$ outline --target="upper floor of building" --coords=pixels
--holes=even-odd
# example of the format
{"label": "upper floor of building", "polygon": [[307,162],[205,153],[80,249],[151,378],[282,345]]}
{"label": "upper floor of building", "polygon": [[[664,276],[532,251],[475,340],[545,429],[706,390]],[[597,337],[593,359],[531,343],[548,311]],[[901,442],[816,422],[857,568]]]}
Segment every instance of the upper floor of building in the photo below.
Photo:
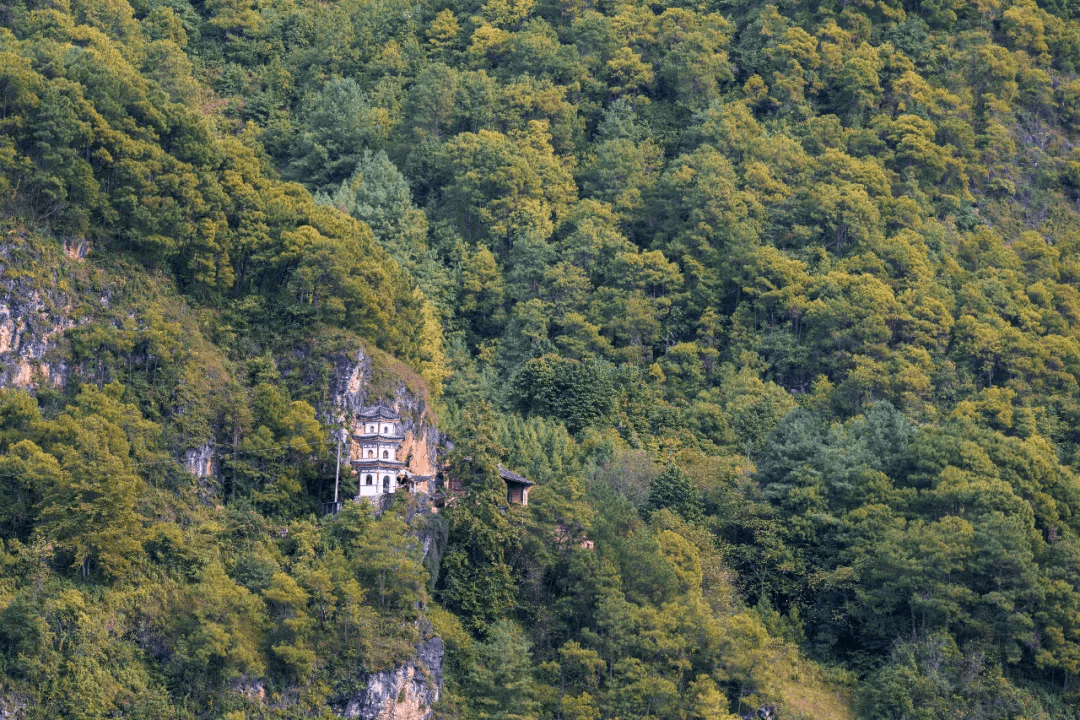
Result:
{"label": "upper floor of building", "polygon": [[362,408],[358,414],[356,428],[353,435],[357,440],[372,439],[402,440],[404,436],[402,420],[399,414],[392,409],[382,405],[376,405]]}

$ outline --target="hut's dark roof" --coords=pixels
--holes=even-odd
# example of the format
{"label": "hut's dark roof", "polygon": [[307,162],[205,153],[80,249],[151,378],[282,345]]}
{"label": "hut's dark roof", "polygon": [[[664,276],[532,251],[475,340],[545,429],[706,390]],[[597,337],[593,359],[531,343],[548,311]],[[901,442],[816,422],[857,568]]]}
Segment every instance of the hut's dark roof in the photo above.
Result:
{"label": "hut's dark roof", "polygon": [[392,409],[382,405],[375,405],[362,408],[359,412],[359,416],[366,419],[371,419],[400,420],[400,416]]}
{"label": "hut's dark roof", "polygon": [[508,481],[531,486],[536,484],[534,482],[529,480],[523,476],[513,472],[505,468],[500,464],[498,467],[499,475],[504,481]]}

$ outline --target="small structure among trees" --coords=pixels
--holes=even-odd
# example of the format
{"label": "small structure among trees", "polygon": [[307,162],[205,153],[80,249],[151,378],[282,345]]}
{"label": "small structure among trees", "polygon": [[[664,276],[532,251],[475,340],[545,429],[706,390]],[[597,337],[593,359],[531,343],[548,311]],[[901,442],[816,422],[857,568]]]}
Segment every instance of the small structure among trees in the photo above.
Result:
{"label": "small structure among trees", "polygon": [[[505,468],[499,463],[497,472],[506,485],[507,502],[511,504],[528,505],[528,492],[536,483],[524,477]],[[451,494],[465,492],[465,485],[460,478],[451,476],[446,478],[446,488]]]}
{"label": "small structure among trees", "polygon": [[500,464],[498,467],[499,475],[506,484],[507,490],[507,501],[512,504],[528,505],[528,494],[529,490],[535,483],[520,475],[505,468]]}

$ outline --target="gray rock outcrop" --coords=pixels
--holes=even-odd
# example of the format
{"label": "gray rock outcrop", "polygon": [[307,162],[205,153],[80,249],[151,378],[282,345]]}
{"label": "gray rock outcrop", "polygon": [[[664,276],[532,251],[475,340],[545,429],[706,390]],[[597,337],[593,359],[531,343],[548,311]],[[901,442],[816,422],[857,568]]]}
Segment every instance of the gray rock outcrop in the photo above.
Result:
{"label": "gray rock outcrop", "polygon": [[8,696],[0,696],[0,720],[22,720],[27,714],[29,707],[29,703],[27,699],[20,695],[10,695]]}
{"label": "gray rock outcrop", "polygon": [[64,339],[64,333],[89,319],[93,312],[108,305],[108,298],[77,293],[58,281],[63,263],[79,264],[86,253],[85,243],[65,247],[64,255],[42,251],[37,277],[21,271],[27,262],[27,252],[18,238],[5,238],[0,244],[0,387],[15,387],[32,390],[42,386],[64,387],[71,370],[60,347]]}
{"label": "gray rock outcrop", "polygon": [[365,720],[427,720],[433,715],[433,706],[439,700],[442,684],[442,664],[444,648],[441,638],[433,637],[418,645],[415,658],[391,670],[370,674],[367,678],[367,688],[362,692],[344,699],[336,709],[340,716]]}
{"label": "gray rock outcrop", "polygon": [[216,459],[214,455],[214,449],[211,443],[208,442],[197,448],[193,448],[186,450],[183,454],[183,462],[190,472],[197,478],[202,478],[211,477],[216,475]]}

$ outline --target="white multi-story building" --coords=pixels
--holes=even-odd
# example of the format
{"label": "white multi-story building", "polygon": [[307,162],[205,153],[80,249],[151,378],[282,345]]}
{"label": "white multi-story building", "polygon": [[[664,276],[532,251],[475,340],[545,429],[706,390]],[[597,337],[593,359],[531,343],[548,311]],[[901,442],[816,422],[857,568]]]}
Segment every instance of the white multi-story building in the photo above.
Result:
{"label": "white multi-story building", "polygon": [[393,409],[378,405],[361,409],[358,418],[357,428],[353,435],[353,441],[358,448],[358,457],[354,456],[351,462],[358,476],[358,497],[375,497],[396,492],[401,479],[405,476],[406,461],[397,455],[404,439],[401,418]]}

